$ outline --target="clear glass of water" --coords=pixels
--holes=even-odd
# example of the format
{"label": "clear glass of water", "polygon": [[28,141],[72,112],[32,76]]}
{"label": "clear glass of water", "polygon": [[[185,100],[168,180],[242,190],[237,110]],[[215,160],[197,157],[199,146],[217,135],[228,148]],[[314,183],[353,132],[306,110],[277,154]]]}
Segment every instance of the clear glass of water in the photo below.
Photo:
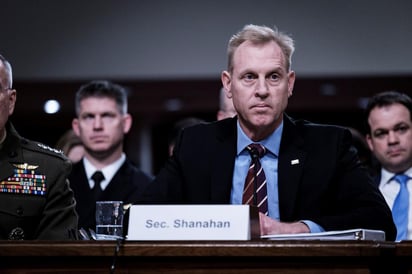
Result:
{"label": "clear glass of water", "polygon": [[123,238],[123,219],[124,215],[123,202],[121,201],[96,201],[96,234],[97,240],[114,240]]}

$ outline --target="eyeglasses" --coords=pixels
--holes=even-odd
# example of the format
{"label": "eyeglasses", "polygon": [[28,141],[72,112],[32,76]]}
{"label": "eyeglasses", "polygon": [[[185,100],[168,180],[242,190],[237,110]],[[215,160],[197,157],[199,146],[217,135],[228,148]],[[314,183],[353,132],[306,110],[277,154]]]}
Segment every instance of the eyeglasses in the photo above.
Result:
{"label": "eyeglasses", "polygon": [[9,87],[3,88],[0,83],[0,92],[5,92],[12,89],[12,88]]}

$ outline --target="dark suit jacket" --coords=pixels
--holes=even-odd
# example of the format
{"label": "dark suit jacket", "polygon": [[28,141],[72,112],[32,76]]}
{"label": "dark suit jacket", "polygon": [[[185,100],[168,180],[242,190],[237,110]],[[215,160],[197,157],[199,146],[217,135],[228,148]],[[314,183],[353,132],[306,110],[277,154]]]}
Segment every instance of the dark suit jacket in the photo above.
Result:
{"label": "dark suit jacket", "polygon": [[[77,238],[77,225],[78,217],[75,210],[75,201],[67,177],[71,169],[71,163],[62,153],[43,144],[26,139],[20,136],[11,124],[7,123],[7,136],[4,142],[0,147],[0,239],[23,240],[72,240]],[[14,191],[12,187],[19,188],[24,186],[33,190],[24,192]]]}
{"label": "dark suit jacket", "polygon": [[[278,170],[278,181],[280,220],[286,222],[301,220],[312,220],[327,230],[337,230],[357,228],[364,228],[385,230],[388,241],[395,239],[396,229],[392,219],[391,212],[378,188],[372,184],[372,179],[360,164],[356,152],[351,146],[351,136],[348,130],[335,126],[314,124],[306,121],[295,121],[285,115],[283,132],[279,155]],[[145,193],[143,203],[219,204],[229,204],[236,150],[237,130],[236,124],[237,117],[208,124],[202,124],[186,128],[178,139],[173,156],[169,160]],[[292,165],[291,160],[299,159],[299,164]]]}
{"label": "dark suit jacket", "polygon": [[[134,203],[139,200],[144,188],[152,181],[151,177],[140,170],[136,166],[132,164],[130,160],[126,158],[126,160],[116,173],[104,191],[103,191],[99,200],[107,200],[123,201],[125,205],[129,203]],[[79,228],[91,229],[95,230],[95,206],[96,200],[91,189],[90,188],[82,160],[74,165],[69,177],[70,182],[77,204],[76,209],[79,215]]]}

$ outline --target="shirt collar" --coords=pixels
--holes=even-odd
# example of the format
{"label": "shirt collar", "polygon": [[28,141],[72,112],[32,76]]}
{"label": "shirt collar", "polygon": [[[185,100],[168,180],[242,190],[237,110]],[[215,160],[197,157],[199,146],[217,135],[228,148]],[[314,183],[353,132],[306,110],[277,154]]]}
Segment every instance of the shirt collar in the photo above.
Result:
{"label": "shirt collar", "polygon": [[[102,182],[110,182],[113,177],[122,164],[124,163],[126,158],[125,153],[122,153],[121,157],[119,159],[107,166],[102,169],[101,170],[105,178],[106,179]],[[90,161],[85,157],[84,156],[83,161],[86,173],[88,179],[91,180],[91,177],[98,169],[92,165]]]}
{"label": "shirt collar", "polygon": [[[385,170],[387,169],[382,168],[381,173],[381,181],[383,184],[387,184],[393,181],[393,177],[397,174],[387,171],[389,170]],[[410,168],[404,172],[402,173],[405,174],[411,178],[412,178],[412,167]]]}
{"label": "shirt collar", "polygon": [[[277,127],[275,131],[271,133],[268,137],[256,143],[259,143],[265,146],[267,150],[276,156],[278,156],[279,155],[280,143],[283,130],[283,120],[280,125]],[[237,124],[237,155],[239,155],[245,148],[245,147],[251,143],[255,143],[243,132],[238,119]]]}

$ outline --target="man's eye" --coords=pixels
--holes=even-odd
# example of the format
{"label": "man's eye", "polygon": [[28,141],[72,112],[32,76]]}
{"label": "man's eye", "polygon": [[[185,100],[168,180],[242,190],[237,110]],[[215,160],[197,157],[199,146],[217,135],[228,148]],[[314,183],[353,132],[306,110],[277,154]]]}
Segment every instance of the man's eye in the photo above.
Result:
{"label": "man's eye", "polygon": [[401,126],[397,128],[396,127],[395,131],[400,133],[404,133],[409,130],[409,127],[407,126]]}
{"label": "man's eye", "polygon": [[277,80],[279,78],[278,74],[271,74],[270,77],[271,80]]}
{"label": "man's eye", "polygon": [[374,136],[377,138],[381,138],[387,134],[387,132],[383,131],[378,131],[374,133]]}
{"label": "man's eye", "polygon": [[86,115],[82,116],[82,119],[85,120],[90,120],[94,118],[94,116],[92,115]]}
{"label": "man's eye", "polygon": [[251,74],[246,74],[244,77],[244,79],[249,80],[253,80],[255,77]]}

